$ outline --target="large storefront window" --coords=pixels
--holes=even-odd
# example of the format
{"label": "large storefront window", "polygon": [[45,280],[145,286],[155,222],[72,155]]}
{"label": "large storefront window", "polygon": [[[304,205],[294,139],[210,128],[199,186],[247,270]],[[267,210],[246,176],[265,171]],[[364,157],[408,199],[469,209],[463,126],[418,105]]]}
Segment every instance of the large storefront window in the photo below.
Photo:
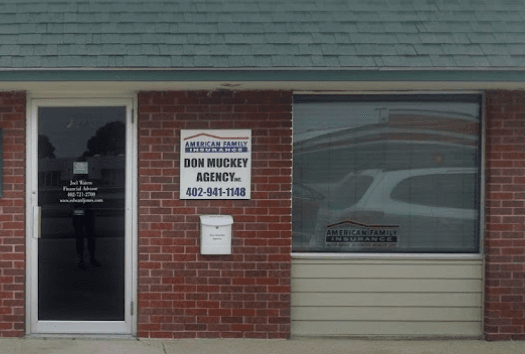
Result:
{"label": "large storefront window", "polygon": [[331,96],[323,95],[303,95],[294,97],[293,115],[294,119],[293,218],[293,251],[298,252],[453,252],[477,253],[479,249],[480,143],[481,122],[480,115],[480,97],[475,95]]}

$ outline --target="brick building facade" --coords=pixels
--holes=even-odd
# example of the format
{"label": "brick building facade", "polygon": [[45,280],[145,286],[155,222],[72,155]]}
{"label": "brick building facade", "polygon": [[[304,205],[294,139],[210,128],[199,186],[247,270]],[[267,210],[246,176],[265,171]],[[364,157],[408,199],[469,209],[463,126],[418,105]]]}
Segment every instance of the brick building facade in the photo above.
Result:
{"label": "brick building facade", "polygon": [[523,254],[525,242],[524,218],[525,146],[525,125],[523,111],[525,107],[523,91],[487,91],[486,96],[486,222],[485,252],[486,256],[485,311],[485,339],[490,340],[522,340],[524,336],[524,321],[523,317],[525,288],[523,275],[525,258]]}
{"label": "brick building facade", "polygon": [[[234,338],[289,338],[290,331],[291,176],[291,91],[249,91],[243,92],[167,91],[139,93],[139,257],[139,303],[138,336],[156,338],[206,338],[211,337]],[[197,201],[179,200],[179,129],[252,129],[253,158],[252,169],[252,200]],[[226,214],[234,217],[232,254],[226,256],[200,255],[199,250],[199,218],[200,214]]]}
{"label": "brick building facade", "polygon": [[0,202],[1,208],[1,257],[2,271],[1,275],[2,299],[2,319],[0,324],[2,336],[23,336],[25,332],[25,271],[26,267],[25,240],[25,203],[25,156],[26,152],[25,135],[26,118],[25,113],[26,98],[24,92],[6,92],[1,94],[1,128],[3,132],[3,149],[2,153],[3,161],[3,196]]}
{"label": "brick building facade", "polygon": [[[0,4],[0,115],[2,166],[0,208],[0,337],[49,334],[118,335],[146,338],[290,338],[297,336],[413,338],[452,337],[504,340],[525,340],[525,157],[524,24],[521,3],[441,1],[292,1],[285,4],[241,0],[177,2],[145,1],[70,2],[24,0]],[[190,200],[180,196],[181,129],[251,130],[251,198]],[[386,247],[351,249],[344,242],[340,249],[329,249],[321,231],[346,222],[347,230],[399,230],[399,243],[389,253]],[[232,254],[201,255],[201,215],[232,215]],[[409,193],[428,184],[407,182],[411,177],[434,176],[450,177],[439,205]],[[387,220],[386,203],[416,226],[402,229],[401,222]],[[316,168],[311,181],[300,179]],[[349,190],[352,197],[337,205]],[[78,183],[94,187],[82,190]]]}

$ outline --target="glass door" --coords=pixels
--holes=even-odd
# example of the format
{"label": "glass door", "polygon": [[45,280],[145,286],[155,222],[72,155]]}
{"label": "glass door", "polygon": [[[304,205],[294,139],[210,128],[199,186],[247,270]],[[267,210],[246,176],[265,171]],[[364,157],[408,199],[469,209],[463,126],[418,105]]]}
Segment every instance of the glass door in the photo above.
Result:
{"label": "glass door", "polygon": [[36,270],[33,274],[36,305],[32,303],[34,328],[35,332],[90,333],[130,333],[129,317],[126,312],[130,296],[127,292],[130,276],[126,269],[127,239],[126,214],[127,196],[127,134],[128,106],[36,106],[37,124],[37,171],[36,175],[37,195],[34,211],[36,251],[37,255]]}

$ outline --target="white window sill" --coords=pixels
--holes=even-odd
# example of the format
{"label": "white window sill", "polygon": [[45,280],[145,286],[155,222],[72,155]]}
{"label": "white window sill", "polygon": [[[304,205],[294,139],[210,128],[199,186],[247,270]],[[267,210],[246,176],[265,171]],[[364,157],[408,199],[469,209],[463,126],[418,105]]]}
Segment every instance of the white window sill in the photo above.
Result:
{"label": "white window sill", "polygon": [[306,259],[319,260],[330,259],[334,260],[339,259],[341,260],[346,259],[383,259],[409,259],[414,260],[421,259],[430,260],[434,259],[439,260],[482,260],[484,255],[478,254],[457,254],[435,253],[437,254],[429,253],[351,253],[291,253],[291,257],[294,259]]}

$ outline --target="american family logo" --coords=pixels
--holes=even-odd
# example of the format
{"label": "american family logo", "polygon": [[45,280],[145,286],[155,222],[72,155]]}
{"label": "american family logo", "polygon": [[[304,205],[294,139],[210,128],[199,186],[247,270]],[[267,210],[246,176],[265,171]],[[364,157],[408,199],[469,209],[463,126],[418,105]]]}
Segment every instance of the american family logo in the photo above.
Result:
{"label": "american family logo", "polygon": [[[250,137],[222,137],[205,133],[201,133],[196,135],[185,138],[185,143],[184,148],[186,153],[230,153],[249,152],[248,145]],[[217,141],[207,141],[200,140],[190,141],[190,140],[199,138],[204,136],[210,138],[217,139]]]}
{"label": "american family logo", "polygon": [[357,243],[363,243],[384,244],[384,245],[397,243],[399,227],[398,225],[370,225],[348,220],[329,225],[328,224],[325,236],[325,240],[327,244],[342,243],[348,244]]}

